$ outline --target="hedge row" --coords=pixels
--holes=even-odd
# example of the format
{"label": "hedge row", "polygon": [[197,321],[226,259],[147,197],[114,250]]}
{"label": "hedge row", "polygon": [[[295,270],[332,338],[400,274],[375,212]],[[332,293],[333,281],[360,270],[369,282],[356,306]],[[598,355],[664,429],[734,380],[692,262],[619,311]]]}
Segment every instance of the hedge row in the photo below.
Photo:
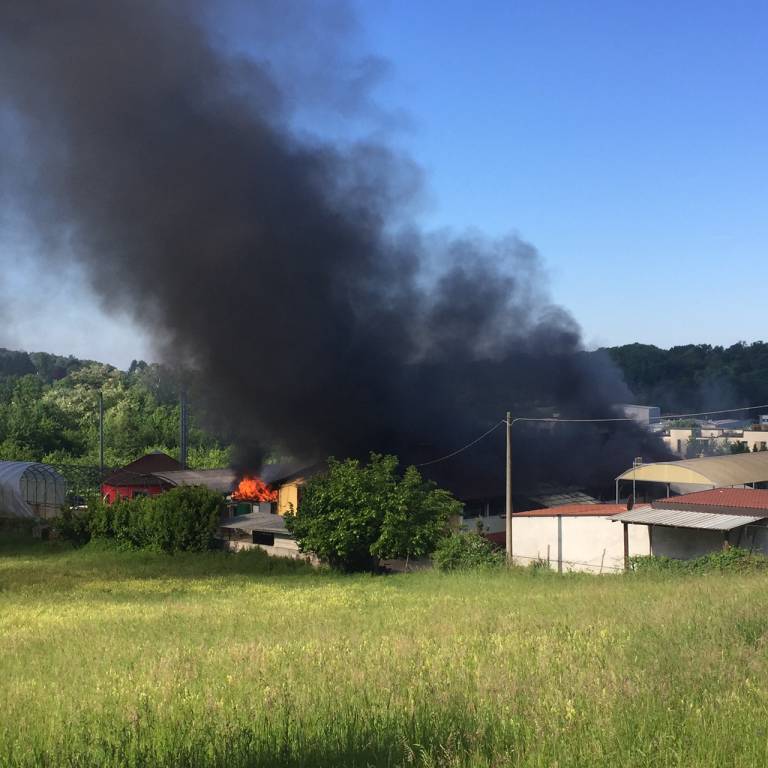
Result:
{"label": "hedge row", "polygon": [[223,501],[220,495],[202,487],[182,486],[159,495],[131,500],[121,500],[111,504],[98,500],[91,502],[85,510],[67,510],[54,522],[54,528],[61,537],[81,545],[93,539],[111,540],[119,547],[129,549],[146,549],[171,553],[182,551],[205,551],[215,547],[215,536],[222,510]]}

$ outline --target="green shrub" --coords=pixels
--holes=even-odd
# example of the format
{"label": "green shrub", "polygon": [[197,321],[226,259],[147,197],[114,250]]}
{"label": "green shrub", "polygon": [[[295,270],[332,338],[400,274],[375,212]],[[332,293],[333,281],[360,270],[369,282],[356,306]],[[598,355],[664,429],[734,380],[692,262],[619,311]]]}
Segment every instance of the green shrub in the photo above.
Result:
{"label": "green shrub", "polygon": [[80,545],[92,539],[110,541],[117,549],[147,549],[160,552],[203,551],[215,548],[215,538],[223,503],[221,496],[203,487],[181,486],[158,496],[116,501],[110,505],[99,499],[92,501],[84,511],[66,511],[54,521],[54,526],[61,537]]}
{"label": "green shrub", "polygon": [[505,555],[491,541],[480,535],[473,533],[457,533],[444,538],[439,542],[433,554],[433,563],[438,570],[445,571],[466,570],[484,568],[499,568],[505,563]]}
{"label": "green shrub", "polygon": [[760,554],[753,554],[746,550],[735,547],[731,547],[725,550],[709,553],[701,557],[689,560],[681,560],[660,556],[637,556],[630,558],[630,568],[632,572],[654,573],[702,573],[722,571],[750,572],[768,569],[768,558]]}
{"label": "green shrub", "polygon": [[71,542],[79,546],[87,543],[91,538],[90,524],[91,520],[91,513],[89,509],[79,510],[73,510],[65,508],[59,517],[55,518],[51,523],[51,527],[57,537],[63,540]]}

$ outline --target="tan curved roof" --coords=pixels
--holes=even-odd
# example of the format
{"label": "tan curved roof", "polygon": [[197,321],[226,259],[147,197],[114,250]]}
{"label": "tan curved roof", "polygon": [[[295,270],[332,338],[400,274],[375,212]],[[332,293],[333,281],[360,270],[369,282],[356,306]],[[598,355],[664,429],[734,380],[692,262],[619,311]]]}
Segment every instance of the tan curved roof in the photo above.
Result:
{"label": "tan curved roof", "polygon": [[768,482],[768,451],[738,454],[665,462],[648,463],[626,471],[618,476],[617,480],[632,480],[665,483],[675,483],[705,485],[717,487],[725,487],[757,482]]}

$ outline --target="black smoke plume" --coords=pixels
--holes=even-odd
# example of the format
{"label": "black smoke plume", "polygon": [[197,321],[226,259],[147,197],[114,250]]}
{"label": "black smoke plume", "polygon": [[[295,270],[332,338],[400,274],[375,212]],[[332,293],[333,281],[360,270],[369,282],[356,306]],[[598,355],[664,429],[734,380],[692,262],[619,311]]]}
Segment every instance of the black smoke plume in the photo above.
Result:
{"label": "black smoke plume", "polygon": [[[40,248],[54,259],[77,259],[107,306],[127,311],[149,332],[163,360],[190,369],[212,420],[237,441],[240,466],[257,468],[266,448],[308,459],[392,450],[408,461],[427,460],[457,448],[503,417],[505,412],[587,417],[611,415],[611,404],[630,397],[614,368],[582,352],[578,326],[564,310],[549,304],[536,251],[514,237],[493,241],[476,236],[457,238],[424,234],[415,226],[412,211],[419,192],[418,170],[379,142],[325,142],[296,127],[301,85],[292,88],[291,69],[312,34],[331,47],[348,18],[344,7],[326,3],[322,13],[308,17],[310,3],[245,2],[236,10],[255,34],[250,54],[232,53],[215,22],[228,5],[173,0],[0,0],[0,97],[16,128],[5,142],[5,181],[41,236]],[[659,455],[659,446],[635,427],[521,428],[515,432],[516,484],[530,485],[542,478],[558,483],[608,481],[636,455]],[[438,467],[450,480],[467,475],[500,489],[502,430],[481,445]],[[365,77],[325,71],[310,92],[327,99],[339,119],[366,102]]]}

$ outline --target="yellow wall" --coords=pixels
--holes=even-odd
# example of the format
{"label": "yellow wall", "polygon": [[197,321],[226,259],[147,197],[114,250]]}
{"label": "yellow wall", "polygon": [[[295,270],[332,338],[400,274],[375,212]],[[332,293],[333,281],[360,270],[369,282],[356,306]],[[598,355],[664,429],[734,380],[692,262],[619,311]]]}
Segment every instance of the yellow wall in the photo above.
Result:
{"label": "yellow wall", "polygon": [[303,478],[281,485],[278,491],[278,503],[277,514],[284,515],[292,509],[294,512],[298,510],[299,492],[299,488],[304,482]]}

